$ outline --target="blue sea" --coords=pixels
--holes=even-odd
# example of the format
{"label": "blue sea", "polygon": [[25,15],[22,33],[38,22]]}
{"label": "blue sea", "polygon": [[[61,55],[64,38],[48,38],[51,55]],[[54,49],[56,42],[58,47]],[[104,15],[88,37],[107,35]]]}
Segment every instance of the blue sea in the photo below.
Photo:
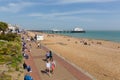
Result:
{"label": "blue sea", "polygon": [[85,38],[94,39],[105,40],[117,42],[120,42],[120,31],[86,31],[86,33],[60,33],[58,34],[65,35],[78,38]]}

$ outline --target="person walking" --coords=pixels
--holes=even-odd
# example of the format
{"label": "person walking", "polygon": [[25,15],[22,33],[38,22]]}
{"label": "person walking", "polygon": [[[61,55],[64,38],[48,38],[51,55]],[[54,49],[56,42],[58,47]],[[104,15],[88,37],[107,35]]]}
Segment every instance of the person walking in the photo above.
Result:
{"label": "person walking", "polygon": [[50,54],[48,50],[45,56],[46,56],[46,61],[49,59],[50,55]]}
{"label": "person walking", "polygon": [[49,55],[50,61],[52,60],[53,56],[52,51],[49,51]]}
{"label": "person walking", "polygon": [[33,78],[28,74],[27,73],[24,77],[24,80],[33,80]]}
{"label": "person walking", "polygon": [[54,60],[52,58],[51,63],[51,71],[52,75],[56,66],[56,64]]}
{"label": "person walking", "polygon": [[27,67],[27,71],[30,72],[32,72],[32,70],[29,64]]}
{"label": "person walking", "polygon": [[46,63],[46,72],[50,77],[50,69],[51,65],[50,61],[47,60]]}
{"label": "person walking", "polygon": [[23,66],[23,68],[26,69],[27,67],[27,65],[24,61]]}

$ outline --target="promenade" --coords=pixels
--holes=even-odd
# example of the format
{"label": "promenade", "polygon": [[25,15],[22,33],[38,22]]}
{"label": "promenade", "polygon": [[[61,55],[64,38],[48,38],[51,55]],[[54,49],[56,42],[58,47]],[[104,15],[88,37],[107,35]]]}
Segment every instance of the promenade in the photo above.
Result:
{"label": "promenade", "polygon": [[[52,73],[50,77],[47,73],[45,73],[46,66],[45,68],[46,62],[45,60],[44,62],[46,51],[50,50],[49,49],[42,45],[41,48],[38,48],[36,43],[34,42],[27,42],[27,48],[31,50],[31,52],[28,52],[29,58],[30,59],[25,59],[25,63],[26,61],[27,65],[30,65],[32,69],[32,73],[31,71],[30,74],[33,78],[35,80],[93,80],[89,77],[87,76],[89,75],[86,75],[78,69],[71,64],[61,57],[57,55],[54,53],[53,52],[53,57],[56,63],[56,67],[53,74]],[[30,43],[32,46],[31,48],[29,45]]]}

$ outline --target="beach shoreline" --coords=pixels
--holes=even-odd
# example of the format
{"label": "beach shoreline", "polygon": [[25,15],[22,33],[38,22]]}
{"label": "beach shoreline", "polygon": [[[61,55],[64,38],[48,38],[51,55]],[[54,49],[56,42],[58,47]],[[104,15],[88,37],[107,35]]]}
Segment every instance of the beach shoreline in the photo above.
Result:
{"label": "beach shoreline", "polygon": [[29,32],[27,33],[31,35],[32,36],[36,35],[34,34],[44,35],[44,39],[41,43],[53,51],[57,54],[63,57],[70,62],[74,64],[82,69],[87,72],[98,80],[114,80],[112,79],[119,80],[120,78],[120,66],[119,62],[120,58],[120,44],[115,42],[108,41],[102,40],[87,39],[79,38],[81,39],[71,37],[58,35],[54,34],[50,34],[35,32],[33,33]]}

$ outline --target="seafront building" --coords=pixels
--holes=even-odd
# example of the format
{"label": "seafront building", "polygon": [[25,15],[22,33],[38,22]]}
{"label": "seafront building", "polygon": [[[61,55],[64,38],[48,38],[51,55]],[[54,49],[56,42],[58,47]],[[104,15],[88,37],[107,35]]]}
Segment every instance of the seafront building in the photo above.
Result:
{"label": "seafront building", "polygon": [[16,25],[8,24],[8,32],[16,33],[19,32],[19,26],[15,24]]}

